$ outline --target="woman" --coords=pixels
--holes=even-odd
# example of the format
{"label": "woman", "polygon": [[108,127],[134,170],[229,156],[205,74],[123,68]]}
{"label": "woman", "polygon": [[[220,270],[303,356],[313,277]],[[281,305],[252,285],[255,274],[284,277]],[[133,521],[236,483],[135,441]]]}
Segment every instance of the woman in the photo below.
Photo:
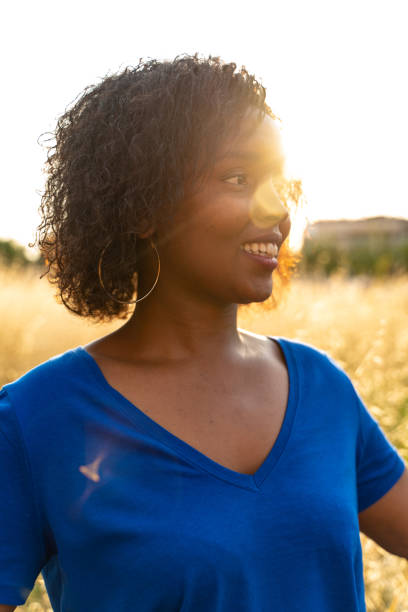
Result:
{"label": "woman", "polygon": [[38,242],[48,262],[48,271],[64,304],[76,314],[102,321],[127,315],[130,303],[138,302],[126,324],[110,335],[52,358],[3,388],[1,395],[2,492],[0,610],[10,610],[24,602],[41,570],[55,611],[147,611],[360,611],[365,609],[359,528],[396,555],[408,556],[408,480],[403,461],[367,412],[348,377],[327,355],[308,345],[281,338],[259,336],[237,328],[237,305],[270,302],[274,282],[288,278],[292,262],[285,241],[291,228],[286,206],[297,199],[296,185],[285,182],[283,152],[276,118],[265,102],[265,90],[250,74],[218,59],[183,56],[169,62],[150,61],[110,77],[88,90],[58,122],[55,145],[48,158],[49,177],[41,208],[43,217]]}

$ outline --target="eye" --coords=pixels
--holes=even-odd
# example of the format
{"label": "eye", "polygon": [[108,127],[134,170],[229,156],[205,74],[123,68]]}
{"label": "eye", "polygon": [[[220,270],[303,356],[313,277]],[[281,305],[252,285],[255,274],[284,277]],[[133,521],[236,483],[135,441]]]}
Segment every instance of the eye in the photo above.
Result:
{"label": "eye", "polygon": [[225,182],[239,186],[248,184],[248,180],[247,182],[248,175],[243,173],[239,173],[237,174],[231,175],[231,176],[225,179]]}

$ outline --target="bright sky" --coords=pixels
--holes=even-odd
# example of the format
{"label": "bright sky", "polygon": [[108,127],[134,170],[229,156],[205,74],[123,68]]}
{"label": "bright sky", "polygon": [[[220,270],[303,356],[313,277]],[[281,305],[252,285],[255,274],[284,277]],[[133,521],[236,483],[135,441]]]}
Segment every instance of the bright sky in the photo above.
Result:
{"label": "bright sky", "polygon": [[58,0],[15,1],[4,8],[1,46],[2,68],[1,131],[3,146],[3,163],[0,217],[0,237],[13,238],[24,244],[32,240],[39,221],[38,209],[44,178],[41,170],[46,154],[36,142],[40,134],[55,127],[56,119],[85,86],[97,82],[106,74],[138,62],[140,58],[173,59],[177,54],[198,52],[202,55],[218,55],[226,61],[234,61],[256,75],[267,89],[267,102],[282,121],[289,170],[302,180],[307,200],[306,215],[309,220],[384,215],[408,217],[408,193],[406,185],[408,129],[408,90],[406,83],[408,44],[407,28],[408,0],[284,0],[252,1],[208,0],[198,3],[190,0],[143,2],[72,0],[63,3]]}

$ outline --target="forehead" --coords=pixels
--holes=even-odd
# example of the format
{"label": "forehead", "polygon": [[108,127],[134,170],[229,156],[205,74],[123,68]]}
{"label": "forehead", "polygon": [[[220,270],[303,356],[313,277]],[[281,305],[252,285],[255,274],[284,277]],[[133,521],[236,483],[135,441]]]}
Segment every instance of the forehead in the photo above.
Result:
{"label": "forehead", "polygon": [[221,146],[217,154],[217,161],[221,162],[227,160],[234,158],[239,159],[246,159],[249,161],[271,163],[283,166],[285,158],[280,127],[277,121],[266,115],[262,121],[263,122],[255,121],[253,117],[249,117],[242,122],[238,131],[224,142]]}

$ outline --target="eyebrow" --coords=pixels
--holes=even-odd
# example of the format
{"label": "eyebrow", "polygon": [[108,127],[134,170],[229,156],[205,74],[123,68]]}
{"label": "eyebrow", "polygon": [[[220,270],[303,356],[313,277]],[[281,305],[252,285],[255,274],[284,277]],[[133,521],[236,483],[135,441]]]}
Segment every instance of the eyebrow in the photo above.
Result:
{"label": "eyebrow", "polygon": [[262,161],[268,159],[272,165],[281,166],[284,164],[284,157],[267,158],[269,157],[262,153],[257,152],[241,151],[231,151],[217,157],[217,161],[221,161],[227,159],[242,159],[248,161]]}

